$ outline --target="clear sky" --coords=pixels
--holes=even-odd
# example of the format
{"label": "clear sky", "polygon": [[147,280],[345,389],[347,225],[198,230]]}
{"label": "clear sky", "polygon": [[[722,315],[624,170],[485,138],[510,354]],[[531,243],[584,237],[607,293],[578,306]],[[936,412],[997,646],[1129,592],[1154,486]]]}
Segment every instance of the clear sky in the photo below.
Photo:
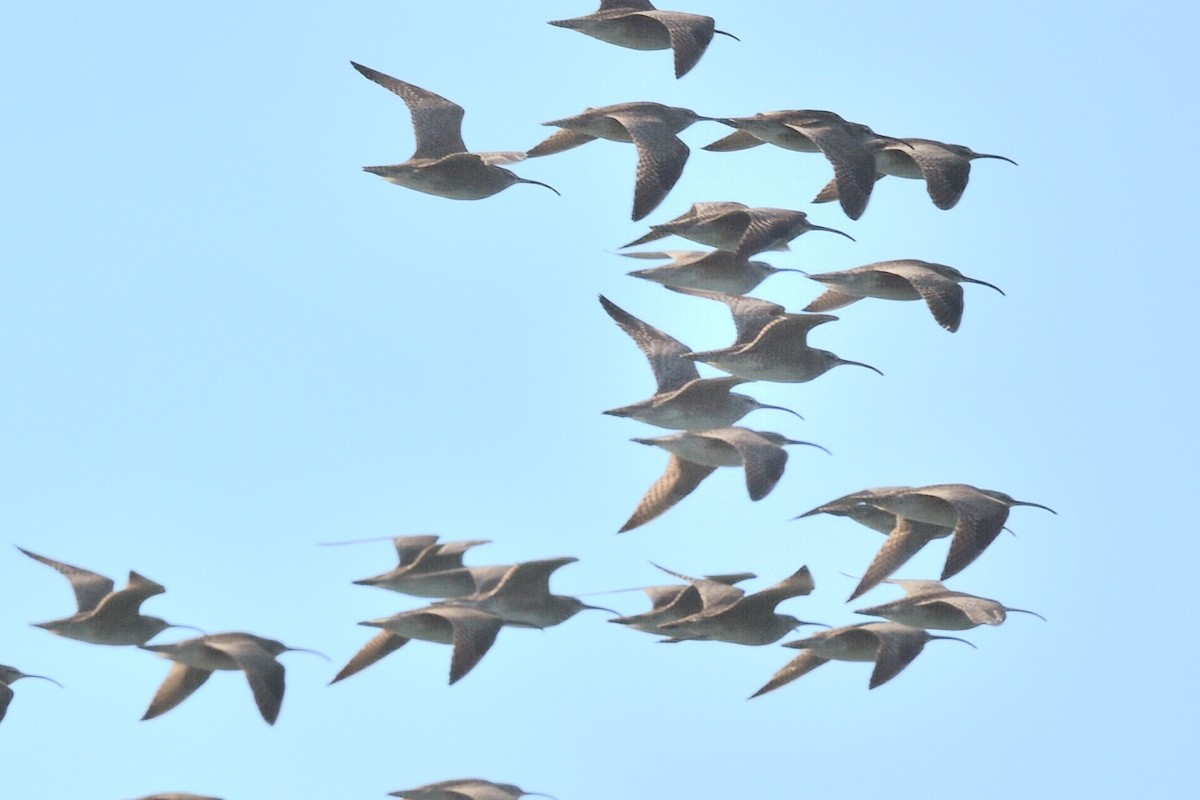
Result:
{"label": "clear sky", "polygon": [[[1184,4],[809,3],[700,0],[685,10],[711,15],[741,42],[718,36],[693,72],[675,81],[669,53],[625,50],[544,23],[593,11],[591,0],[525,0],[519,3],[15,3],[1,26],[0,375],[0,662],[63,682],[22,681],[0,730],[0,795],[25,800],[128,798],[171,789],[237,800],[366,798],[448,777],[481,776],[570,799],[768,796],[946,798],[1177,796],[1193,787],[1197,704],[1190,604],[1197,549],[1189,505],[1196,481],[1195,349],[1196,17]],[[577,555],[552,579],[555,591],[579,594],[664,582],[649,560],[689,573],[756,571],[761,588],[808,564],[818,588],[779,610],[837,626],[863,620],[851,610],[899,595],[891,586],[844,604],[883,538],[844,519],[790,519],[841,494],[871,486],[965,482],[1056,508],[1013,510],[1011,530],[949,585],[1044,614],[962,634],[979,648],[936,641],[892,683],[868,692],[869,665],[832,663],[768,696],[746,701],[796,651],[697,642],[666,646],[590,611],[547,631],[506,630],[472,674],[448,688],[449,648],[418,641],[341,684],[325,684],[372,633],[355,623],[422,605],[424,601],[349,583],[393,565],[387,542],[321,549],[317,542],[418,533],[494,540],[469,554],[472,565]],[[943,262],[1005,290],[968,285],[962,330],[947,334],[920,303],[859,302],[810,341],[883,370],[838,369],[808,384],[749,384],[744,391],[806,417],[759,410],[743,422],[830,448],[793,448],[784,478],[765,500],[750,503],[741,473],[721,469],[665,516],[620,537],[615,533],[666,465],[666,453],[628,441],[660,431],[599,413],[653,393],[647,363],[596,302],[599,293],[699,350],[733,340],[726,310],[624,275],[646,264],[614,255],[619,246],[700,200],[801,209],[858,240],[813,232],[764,261],[819,272],[901,257]],[[631,223],[634,149],[604,141],[513,167],[563,193],[519,185],[478,203],[447,200],[395,187],[359,169],[408,159],[414,144],[405,104],[353,71],[350,59],[439,93],[465,107],[464,140],[474,150],[527,150],[552,131],[539,124],[604,104],[648,99],[722,117],[789,108],[830,109],[889,135],[934,138],[1017,160],[976,162],[964,199],[948,213],[934,208],[918,182],[884,179],[860,221],[810,201],[831,175],[823,158],[766,147],[730,154],[700,150],[729,129],[704,121],[682,133],[693,152],[680,182],[651,217]],[[330,655],[284,654],[288,689],[277,725],[263,724],[241,675],[222,673],[161,719],[138,721],[170,665],[147,652],[75,643],[29,626],[74,610],[67,582],[11,544],[123,580],[131,568],[169,587],[144,611],[212,632],[244,630]],[[822,290],[802,275],[774,276],[754,293],[798,310]],[[936,578],[947,547],[936,542],[897,574]],[[649,606],[640,592],[588,598],[630,614]]]}

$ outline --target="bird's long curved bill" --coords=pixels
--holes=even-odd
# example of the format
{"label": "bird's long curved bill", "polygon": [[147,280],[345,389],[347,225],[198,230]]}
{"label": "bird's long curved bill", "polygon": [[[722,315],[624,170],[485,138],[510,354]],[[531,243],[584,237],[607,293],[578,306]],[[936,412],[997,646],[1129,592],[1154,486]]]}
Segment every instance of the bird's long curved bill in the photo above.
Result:
{"label": "bird's long curved bill", "polygon": [[549,189],[557,195],[561,196],[561,193],[553,187],[545,183],[534,180],[522,178],[517,181],[520,183],[532,184],[542,186]]}
{"label": "bird's long curved bill", "polygon": [[991,154],[976,154],[974,158],[983,158],[1001,160],[1005,161],[1015,166],[1019,166],[1015,161],[1007,157]]}
{"label": "bird's long curved bill", "polygon": [[740,38],[736,36],[731,33],[718,29],[714,29],[714,34],[720,34],[734,39],[740,42]]}
{"label": "bird's long curved bill", "polygon": [[325,654],[319,651],[302,648],[292,648],[290,647],[285,650],[288,652],[300,652],[309,653],[318,656],[327,661],[331,661],[331,659]]}
{"label": "bird's long curved bill", "polygon": [[843,231],[823,226],[813,225],[808,229],[836,233],[845,237],[852,241],[857,241],[851,236]]}
{"label": "bird's long curved bill", "polygon": [[799,445],[805,445],[814,447],[821,450],[831,456],[832,454],[828,449],[821,445],[814,443],[805,441],[793,440],[786,440],[788,444]]}
{"label": "bird's long curved bill", "polygon": [[1049,507],[1041,504],[1025,501],[1013,501],[1012,505],[1017,506],[1028,506],[1037,507],[1048,511],[1056,515],[1058,513]]}
{"label": "bird's long curved bill", "polygon": [[846,360],[839,360],[838,363],[842,365],[855,365],[869,369],[881,375],[883,375],[882,371],[870,365],[861,362]]}
{"label": "bird's long curved bill", "polygon": [[792,414],[804,422],[804,417],[793,410],[783,407],[773,405],[761,404],[756,408],[763,409],[780,410]]}
{"label": "bird's long curved bill", "polygon": [[1005,611],[1009,613],[1023,613],[1032,615],[1042,620],[1043,621],[1047,621],[1045,617],[1038,613],[1030,610],[1019,609],[1015,608],[1011,608],[1005,607]]}
{"label": "bird's long curved bill", "polygon": [[986,286],[993,289],[1006,297],[1006,293],[998,287],[990,283],[981,280],[965,277],[961,278],[965,282],[982,285]]}
{"label": "bird's long curved bill", "polygon": [[30,674],[26,674],[22,673],[21,678],[35,678],[45,680],[50,682],[62,688],[66,688],[56,680],[52,678],[45,676]]}

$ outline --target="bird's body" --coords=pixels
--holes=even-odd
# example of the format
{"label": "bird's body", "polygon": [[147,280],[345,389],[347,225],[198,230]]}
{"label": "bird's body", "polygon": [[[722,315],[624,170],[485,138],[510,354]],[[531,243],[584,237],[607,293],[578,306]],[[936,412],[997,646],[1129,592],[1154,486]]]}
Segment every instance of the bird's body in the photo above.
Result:
{"label": "bird's body", "polygon": [[651,268],[631,271],[629,275],[656,282],[668,287],[706,291],[732,295],[743,295],[751,291],[767,278],[781,272],[802,272],[796,269],[776,268],[767,263],[738,257],[735,253],[720,249],[708,251],[634,252],[621,254],[627,257],[643,259],[672,258],[672,263]]}
{"label": "bird's body", "polygon": [[[1002,160],[1016,165],[1015,161],[1003,156],[978,153],[964,146],[917,138],[904,138],[885,145],[875,152],[876,180],[888,175],[925,181],[930,198],[939,209],[948,210],[958,203],[968,183],[971,161],[980,158]],[[814,201],[818,203],[839,200],[843,188],[837,176],[821,190]]]}
{"label": "bird's body", "polygon": [[702,431],[730,426],[752,411],[759,409],[774,409],[796,414],[788,409],[761,403],[748,395],[732,392],[732,388],[746,381],[738,377],[701,378],[695,364],[684,357],[691,351],[679,341],[630,314],[602,296],[600,300],[607,313],[635,342],[648,360],[656,378],[657,390],[653,397],[637,403],[604,411],[608,415],[631,418],[661,427],[680,430]]}
{"label": "bird's body", "polygon": [[474,583],[462,562],[464,553],[471,548],[488,542],[488,540],[466,540],[440,543],[430,542],[422,546],[417,543],[429,537],[398,537],[394,541],[399,559],[397,567],[379,575],[355,581],[356,584],[374,586],[401,593],[422,597],[445,598],[468,594],[474,591]]}
{"label": "bird's body", "polygon": [[608,610],[585,604],[574,597],[550,593],[548,584],[551,574],[560,567],[578,560],[574,556],[523,562],[500,568],[494,568],[494,572],[481,578],[477,572],[477,591],[473,594],[445,601],[446,604],[466,605],[496,615],[507,625],[522,627],[545,628],[560,624],[584,609]]}
{"label": "bird's body", "polygon": [[660,626],[659,632],[679,640],[702,640],[719,641],[751,646],[759,646],[774,643],[797,627],[806,623],[792,616],[775,613],[775,607],[785,599],[810,594],[815,586],[807,566],[802,568],[781,582],[755,593],[746,595],[739,589],[731,588],[719,602],[707,602],[699,611]]}
{"label": "bird's body", "polygon": [[715,21],[710,17],[682,12],[659,10],[646,0],[602,0],[600,9],[588,15],[569,19],[550,21],[551,25],[574,30],[604,42],[631,49],[647,51],[670,49],[674,51],[675,75],[679,79],[696,65],[716,32],[734,38],[730,33],[715,29]]}
{"label": "bird's body", "polygon": [[588,109],[578,115],[544,123],[562,129],[528,151],[526,155],[531,158],[554,154],[580,145],[597,138],[633,144],[637,147],[638,158],[632,219],[641,219],[656,208],[679,179],[690,151],[676,135],[696,121],[710,119],[685,108],[673,107],[651,102],[633,102]]}
{"label": "bird's body", "polygon": [[741,260],[768,250],[788,250],[790,241],[809,231],[818,230],[836,233],[854,240],[844,232],[810,223],[805,212],[767,207],[751,208],[741,203],[723,201],[694,203],[687,212],[668,222],[651,226],[651,231],[622,247],[631,247],[673,235],[733,253]]}
{"label": "bird's body", "polygon": [[104,576],[18,548],[29,557],[51,567],[66,577],[75,591],[79,611],[71,617],[35,624],[60,636],[90,643],[121,646],[143,644],[168,627],[176,627],[159,618],[140,614],[140,605],[148,598],[166,591],[165,587],[134,572],[130,571],[127,586],[117,592],[112,580]]}
{"label": "bird's body", "polygon": [[286,651],[316,652],[287,647],[280,642],[242,632],[231,632],[204,636],[164,645],[142,645],[141,649],[151,651],[175,662],[167,678],[159,689],[142,719],[147,720],[158,716],[175,707],[206,682],[213,671],[244,671],[256,703],[265,721],[273,725],[279,713],[285,689],[285,670],[275,657]]}
{"label": "bird's body", "polygon": [[688,294],[722,302],[730,308],[737,333],[734,345],[714,350],[686,353],[683,358],[703,362],[741,378],[779,382],[806,382],[841,364],[862,366],[877,372],[875,368],[863,363],[842,359],[829,351],[808,347],[807,334],[813,327],[838,319],[832,315],[787,313],[782,306],[761,299],[687,290],[676,290]]}
{"label": "bird's body", "polygon": [[883,617],[897,623],[920,628],[946,630],[966,630],[985,624],[995,626],[1003,623],[1008,612],[1022,612],[1041,617],[1034,612],[1006,607],[998,601],[948,589],[940,581],[924,580],[891,579],[886,581],[900,586],[906,593],[903,598],[869,608],[857,609],[854,613]]}
{"label": "bird's body", "polygon": [[1019,505],[1035,506],[1055,513],[1052,509],[1040,504],[1017,500],[1006,494],[992,490],[981,489],[965,484],[945,484],[876,492],[869,502],[877,507],[910,521],[952,529],[952,542],[941,577],[942,581],[956,574],[975,560],[995,539],[1003,528],[1011,507]]}
{"label": "bird's body", "polygon": [[756,577],[753,573],[736,573],[734,574],[705,576],[704,578],[694,578],[683,576],[690,583],[647,587],[643,589],[652,602],[652,610],[639,614],[610,619],[612,623],[622,624],[637,630],[658,635],[670,636],[674,634],[661,630],[663,626],[700,612],[704,608],[706,596],[711,601],[712,592],[707,585],[714,584],[730,587],[739,582]]}
{"label": "bird's body", "polygon": [[390,617],[364,622],[360,624],[384,629],[354,656],[330,683],[337,682],[364,669],[414,639],[453,646],[449,683],[453,684],[467,674],[482,658],[493,644],[503,623],[497,615],[471,607],[443,604],[435,604],[425,608],[399,613]]}
{"label": "bird's body", "polygon": [[718,118],[720,122],[738,128],[737,133],[709,145],[705,150],[720,151],[743,149],[764,142],[797,152],[820,152],[827,158],[834,170],[839,199],[847,216],[857,220],[864,212],[876,179],[877,156],[887,144],[903,147],[899,140],[877,134],[865,125],[848,121],[833,112],[812,110],[789,110],[783,111],[763,112],[750,117],[732,118]]}
{"label": "bird's body", "polygon": [[787,459],[783,446],[787,444],[802,444],[820,448],[820,445],[788,439],[777,433],[755,431],[735,426],[699,432],[685,431],[659,437],[633,439],[639,443],[661,447],[672,454],[665,472],[648,491],[633,514],[618,532],[631,530],[659,516],[692,491],[715,469],[722,466],[741,466],[745,468],[747,489],[752,500],[758,500],[767,495],[782,476]]}
{"label": "bird's body", "polygon": [[966,276],[953,267],[912,259],[877,262],[852,269],[833,272],[809,274],[809,278],[825,285],[828,290],[805,307],[805,311],[822,312],[840,308],[867,297],[903,301],[924,300],[940,325],[950,332],[956,331],[960,324],[963,311],[963,282],[985,285],[1003,294],[999,288],[989,283]]}
{"label": "bird's body", "polygon": [[785,685],[830,660],[869,662],[876,663],[868,687],[872,689],[888,681],[905,668],[920,653],[927,642],[936,639],[954,639],[929,634],[926,630],[890,622],[874,622],[840,627],[818,632],[805,639],[783,645],[805,651],[776,673],[771,680],[752,696],[756,697]]}
{"label": "bird's body", "polygon": [[416,150],[411,158],[399,164],[363,167],[365,171],[375,174],[394,184],[426,193],[459,200],[477,200],[493,195],[517,183],[529,183],[543,186],[557,192],[546,184],[522,178],[498,165],[523,160],[524,154],[517,152],[468,152],[461,137],[461,125],[464,114],[462,107],[434,93],[351,61],[355,69],[369,79],[401,97],[411,112],[416,141]]}

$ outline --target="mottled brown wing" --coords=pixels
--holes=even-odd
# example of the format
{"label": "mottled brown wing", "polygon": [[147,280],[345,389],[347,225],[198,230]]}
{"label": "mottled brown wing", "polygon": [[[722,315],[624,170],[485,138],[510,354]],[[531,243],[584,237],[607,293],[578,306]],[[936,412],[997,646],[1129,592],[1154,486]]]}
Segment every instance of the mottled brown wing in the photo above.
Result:
{"label": "mottled brown wing", "polygon": [[672,454],[665,472],[652,486],[643,498],[633,514],[618,532],[623,533],[638,527],[666,512],[669,508],[692,492],[715,468],[684,460]]}

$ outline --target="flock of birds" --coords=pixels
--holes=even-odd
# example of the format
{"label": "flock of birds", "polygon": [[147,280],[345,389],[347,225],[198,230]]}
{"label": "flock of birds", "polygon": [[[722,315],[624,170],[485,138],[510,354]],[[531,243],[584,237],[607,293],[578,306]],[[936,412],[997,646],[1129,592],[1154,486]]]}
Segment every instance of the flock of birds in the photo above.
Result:
{"label": "flock of birds", "polygon": [[[838,318],[825,313],[865,298],[924,301],[943,329],[957,331],[963,314],[963,282],[999,288],[947,266],[910,258],[807,276],[826,289],[799,314],[763,299],[744,296],[779,269],[752,258],[812,230],[848,234],[809,222],[804,212],[723,202],[697,202],[685,213],[624,246],[634,247],[672,235],[713,249],[626,253],[630,257],[671,263],[629,273],[690,297],[724,304],[731,312],[737,337],[729,347],[698,352],[600,296],[603,309],[646,355],[657,385],[651,398],[603,412],[674,431],[633,441],[668,451],[667,470],[650,488],[620,531],[632,531],[669,511],[718,467],[741,467],[751,500],[766,497],[783,475],[789,445],[822,446],[736,425],[752,410],[795,412],[732,390],[752,381],[807,382],[842,364],[880,370],[807,345],[810,330]],[[598,138],[631,143],[638,149],[632,218],[639,221],[656,209],[676,184],[690,152],[676,134],[697,121],[714,121],[736,129],[704,149],[721,153],[769,144],[795,151],[822,153],[834,170],[814,202],[837,202],[851,220],[863,215],[875,181],[887,175],[923,180],[936,207],[951,209],[963,194],[974,158],[1009,159],[927,139],[889,137],[827,111],[774,111],[747,117],[705,117],[686,109],[640,101],[596,108],[545,124],[561,129],[526,152],[468,152],[461,137],[462,108],[436,94],[352,61],[359,73],[402,98],[412,115],[416,150],[404,163],[363,168],[395,184],[451,199],[482,199],[518,183],[549,185],[521,177],[501,165],[556,154]],[[758,647],[777,642],[800,626],[821,625],[776,612],[779,603],[813,592],[815,584],[807,566],[750,595],[736,586],[753,573],[691,576],[658,567],[680,582],[644,587],[652,608],[628,617],[549,590],[552,573],[577,559],[567,556],[496,566],[466,566],[462,558],[484,540],[447,541],[423,534],[392,539],[399,562],[392,570],[354,582],[434,601],[425,607],[359,623],[378,631],[330,682],[345,680],[416,639],[451,646],[449,683],[458,682],[480,662],[505,627],[549,628],[591,608],[616,614],[610,621],[673,642],[704,639]],[[771,692],[831,660],[873,662],[870,689],[889,681],[918,656],[935,631],[1001,624],[1012,609],[997,601],[949,589],[937,580],[890,577],[930,540],[952,539],[941,581],[966,568],[1002,532],[1012,506],[1046,506],[963,484],[869,488],[832,500],[799,516],[826,514],[847,517],[887,537],[850,597],[851,601],[883,582],[900,586],[905,597],[855,612],[884,620],[824,629],[783,646],[802,651],[751,696]],[[147,721],[172,709],[201,687],[215,671],[243,671],[262,718],[273,725],[284,696],[284,668],[276,657],[300,649],[246,632],[204,634],[169,644],[147,644],[167,628],[189,628],[140,613],[143,602],[166,589],[132,570],[123,589],[102,575],[22,549],[24,554],[66,576],[78,601],[75,615],[37,625],[61,636],[98,645],[138,647],[174,662],[143,715]],[[695,66],[716,33],[711,17],[657,9],[644,0],[603,0],[597,12],[551,23],[628,49],[673,51],[676,78]],[[514,800],[528,793],[515,786],[471,778],[446,781],[391,793],[414,800]],[[22,678],[54,679],[0,665],[0,720],[13,697],[12,682]],[[185,793],[166,793],[142,800],[218,800]],[[728,374],[702,378],[697,362]]]}

